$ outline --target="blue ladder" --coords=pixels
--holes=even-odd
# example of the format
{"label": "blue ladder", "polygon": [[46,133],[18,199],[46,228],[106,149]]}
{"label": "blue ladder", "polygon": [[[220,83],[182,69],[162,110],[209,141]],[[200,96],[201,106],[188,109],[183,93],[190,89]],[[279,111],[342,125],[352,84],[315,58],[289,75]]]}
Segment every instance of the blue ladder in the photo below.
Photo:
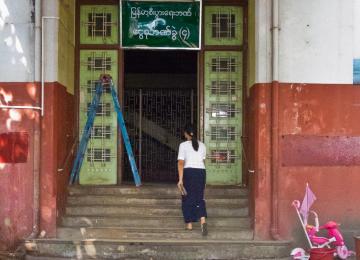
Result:
{"label": "blue ladder", "polygon": [[110,80],[110,84],[113,101],[115,109],[117,113],[117,117],[118,123],[120,127],[119,131],[121,131],[122,135],[125,145],[132,171],[134,180],[136,186],[140,186],[141,182],[135,160],[130,142],[130,141],[126,128],[124,119],[121,110],[116,91],[113,83],[111,78]]}
{"label": "blue ladder", "polygon": [[72,184],[78,181],[80,171],[85,154],[89,139],[90,139],[91,131],[96,116],[96,112],[98,108],[100,101],[101,96],[103,92],[103,88],[104,84],[110,84],[113,101],[114,105],[117,115],[118,124],[120,125],[119,131],[121,131],[130,163],[136,187],[137,186],[141,186],[141,181],[138,172],[130,141],[126,128],[124,119],[121,110],[117,95],[111,76],[107,75],[101,75],[99,81],[97,81],[95,86],[96,90],[91,104],[88,111],[88,116],[87,121],[84,127],[83,132],[74,164],[70,175],[70,179],[69,183]]}

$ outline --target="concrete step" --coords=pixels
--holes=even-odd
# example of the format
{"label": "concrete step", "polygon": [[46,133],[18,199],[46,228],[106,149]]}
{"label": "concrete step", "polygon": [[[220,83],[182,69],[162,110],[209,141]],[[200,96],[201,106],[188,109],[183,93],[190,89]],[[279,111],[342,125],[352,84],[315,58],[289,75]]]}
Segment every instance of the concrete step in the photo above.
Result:
{"label": "concrete step", "polygon": [[[113,207],[111,206],[94,205],[90,206],[66,206],[66,215],[87,216],[116,216],[127,215],[132,214],[140,216],[182,216],[181,210],[179,206],[158,205],[154,206],[142,205],[128,205],[130,206],[124,205]],[[241,208],[228,205],[225,207],[207,207],[207,212],[209,216],[216,217],[226,216],[235,217],[241,217],[248,216],[248,207],[243,207]]]}
{"label": "concrete step", "polygon": [[25,258],[25,260],[67,260],[72,259],[74,260],[78,258],[59,257],[45,256],[38,256],[26,255]]}
{"label": "concrete step", "polygon": [[[80,258],[70,258],[45,256],[35,256],[27,255],[25,258],[25,260],[65,260],[76,260]],[[237,260],[287,260],[291,259],[288,257],[284,258],[280,258],[277,257],[273,258],[261,258],[253,259],[255,258],[248,259],[250,258],[243,258]],[[136,258],[130,257],[132,258],[122,258],[120,259],[142,260],[147,259],[151,260],[155,260],[155,259],[151,257],[147,258]],[[87,257],[85,258],[81,258],[84,259],[95,259],[92,257]],[[99,259],[98,257],[97,259]],[[3,260],[2,258],[1,260]]]}
{"label": "concrete step", "polygon": [[18,252],[4,251],[0,251],[0,259],[3,260],[10,260],[23,259],[24,254],[25,253],[20,251]]}
{"label": "concrete step", "polygon": [[[76,260],[80,258],[66,257],[62,257],[36,256],[27,255],[25,258],[25,260],[48,260],[46,259],[53,260]],[[281,258],[276,257],[274,258],[251,258],[250,260],[289,260],[289,257]],[[155,260],[155,259],[151,257],[147,258],[135,258],[131,257],[133,258],[122,258],[129,260],[129,259],[134,260],[145,260],[143,259]],[[93,260],[95,258],[89,257],[81,259],[91,259]],[[248,258],[244,258],[240,259],[237,260],[248,260],[250,259]]]}
{"label": "concrete step", "polygon": [[138,189],[132,184],[119,186],[70,186],[66,214],[57,230],[57,239],[36,239],[26,242],[27,254],[26,259],[32,260],[90,259],[164,259],[168,260],[197,259],[252,259],[256,260],[275,259],[287,259],[291,250],[289,241],[253,241],[253,230],[251,230],[248,205],[248,190],[237,186],[207,186],[206,192],[209,232],[208,237],[201,237],[200,224],[194,224],[194,231],[185,231],[180,204],[180,196],[175,184],[163,185],[145,184]]}
{"label": "concrete step", "polygon": [[[175,184],[170,184],[165,186],[164,184],[159,185],[155,184],[144,184],[140,187],[136,187],[133,185],[111,186],[85,186],[75,185],[69,187],[69,196],[76,195],[121,195],[130,194],[155,195],[179,195],[179,192]],[[248,190],[239,186],[207,186],[205,190],[205,197],[210,196],[248,196]]]}
{"label": "concrete step", "polygon": [[163,259],[171,260],[195,259],[277,259],[286,258],[291,250],[289,241],[240,241],[216,240],[212,241],[202,240],[181,241],[175,240],[159,240],[155,241],[135,240],[100,240],[96,239],[82,240],[37,239],[25,241],[28,255],[37,256],[65,257],[77,259]]}
{"label": "concrete step", "polygon": [[[24,257],[26,258],[22,258],[20,259],[31,260],[72,260],[83,259],[92,260],[95,258],[91,257],[78,258],[70,257],[61,257],[41,256],[36,256],[28,255]],[[274,257],[276,258],[237,258],[237,260],[288,260],[293,259],[288,257],[282,258]],[[151,260],[158,260],[152,257],[144,258],[145,257],[138,258],[130,257],[132,258],[126,257],[124,258],[118,258],[116,259],[131,260],[142,260],[146,259]],[[351,260],[355,260],[355,258],[353,259],[348,259]],[[102,259],[107,259],[105,258],[101,258]],[[100,258],[96,258],[96,259],[100,259]]]}
{"label": "concrete step", "polygon": [[[142,195],[131,195],[125,194],[127,195],[77,195],[69,196],[67,201],[68,205],[125,205],[134,205],[138,204],[155,205],[181,205],[181,199],[179,195],[156,196]],[[242,198],[238,197],[231,197],[227,197],[213,198],[206,198],[206,202],[208,206],[232,205],[237,206],[243,207],[248,205],[248,201],[247,197]]]}
{"label": "concrete step", "polygon": [[57,229],[57,238],[62,239],[78,240],[81,239],[136,239],[156,241],[160,239],[192,240],[196,239],[227,240],[251,240],[253,237],[253,231],[249,229],[214,229],[209,228],[209,233],[207,237],[202,237],[200,228],[195,228],[191,231],[188,231],[183,228],[124,228],[114,227],[84,228],[86,227],[76,228],[61,227]]}
{"label": "concrete step", "polygon": [[[67,216],[63,217],[62,222],[62,226],[67,227],[112,227],[110,226],[119,227],[137,227],[142,228],[146,227],[181,228],[184,226],[183,217],[169,217],[149,216],[149,217],[134,215],[126,215],[119,217],[90,216],[87,217],[83,216]],[[250,228],[250,218],[246,217],[222,217],[218,218],[210,217],[207,220],[209,228],[232,227],[237,228]]]}

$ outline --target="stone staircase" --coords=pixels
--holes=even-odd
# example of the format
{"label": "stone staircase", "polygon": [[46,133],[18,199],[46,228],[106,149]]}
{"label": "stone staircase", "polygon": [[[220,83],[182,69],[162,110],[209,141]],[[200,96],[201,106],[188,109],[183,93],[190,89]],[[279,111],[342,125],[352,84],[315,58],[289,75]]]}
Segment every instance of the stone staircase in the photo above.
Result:
{"label": "stone staircase", "polygon": [[254,241],[250,220],[248,216],[248,193],[246,189],[233,186],[219,187],[206,187],[206,196],[209,233],[207,237],[201,237],[200,224],[195,223],[193,231],[185,231],[181,212],[179,192],[174,184],[164,185],[148,185],[138,188],[131,186],[102,186],[98,187],[74,186],[69,188],[69,193],[66,212],[58,229],[56,239],[35,239],[24,242],[27,252],[26,259],[155,259],[279,259],[287,259],[290,250],[288,241]]}

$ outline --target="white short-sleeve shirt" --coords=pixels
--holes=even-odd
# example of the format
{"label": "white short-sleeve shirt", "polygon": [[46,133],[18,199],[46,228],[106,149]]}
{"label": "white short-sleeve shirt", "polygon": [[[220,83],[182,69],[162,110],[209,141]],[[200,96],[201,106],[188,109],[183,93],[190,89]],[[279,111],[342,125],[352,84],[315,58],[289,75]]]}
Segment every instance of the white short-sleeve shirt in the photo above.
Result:
{"label": "white short-sleeve shirt", "polygon": [[190,141],[186,141],[181,143],[179,147],[178,160],[184,160],[185,162],[184,168],[196,168],[205,169],[205,166],[204,161],[206,158],[206,148],[204,144],[202,142],[198,141],[199,145],[198,151],[193,150],[192,142]]}

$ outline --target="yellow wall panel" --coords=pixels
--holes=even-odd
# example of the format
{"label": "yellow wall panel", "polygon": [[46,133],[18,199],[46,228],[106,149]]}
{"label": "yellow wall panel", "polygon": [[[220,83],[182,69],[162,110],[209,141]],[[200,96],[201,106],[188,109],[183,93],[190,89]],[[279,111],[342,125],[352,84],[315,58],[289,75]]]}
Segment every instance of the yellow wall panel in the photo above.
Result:
{"label": "yellow wall panel", "polygon": [[75,1],[71,0],[64,0],[59,2],[59,15],[60,19],[59,22],[58,53],[58,81],[67,88],[67,91],[72,94],[74,94],[74,76],[75,68],[74,70],[75,56],[75,36],[74,32],[75,28]]}

